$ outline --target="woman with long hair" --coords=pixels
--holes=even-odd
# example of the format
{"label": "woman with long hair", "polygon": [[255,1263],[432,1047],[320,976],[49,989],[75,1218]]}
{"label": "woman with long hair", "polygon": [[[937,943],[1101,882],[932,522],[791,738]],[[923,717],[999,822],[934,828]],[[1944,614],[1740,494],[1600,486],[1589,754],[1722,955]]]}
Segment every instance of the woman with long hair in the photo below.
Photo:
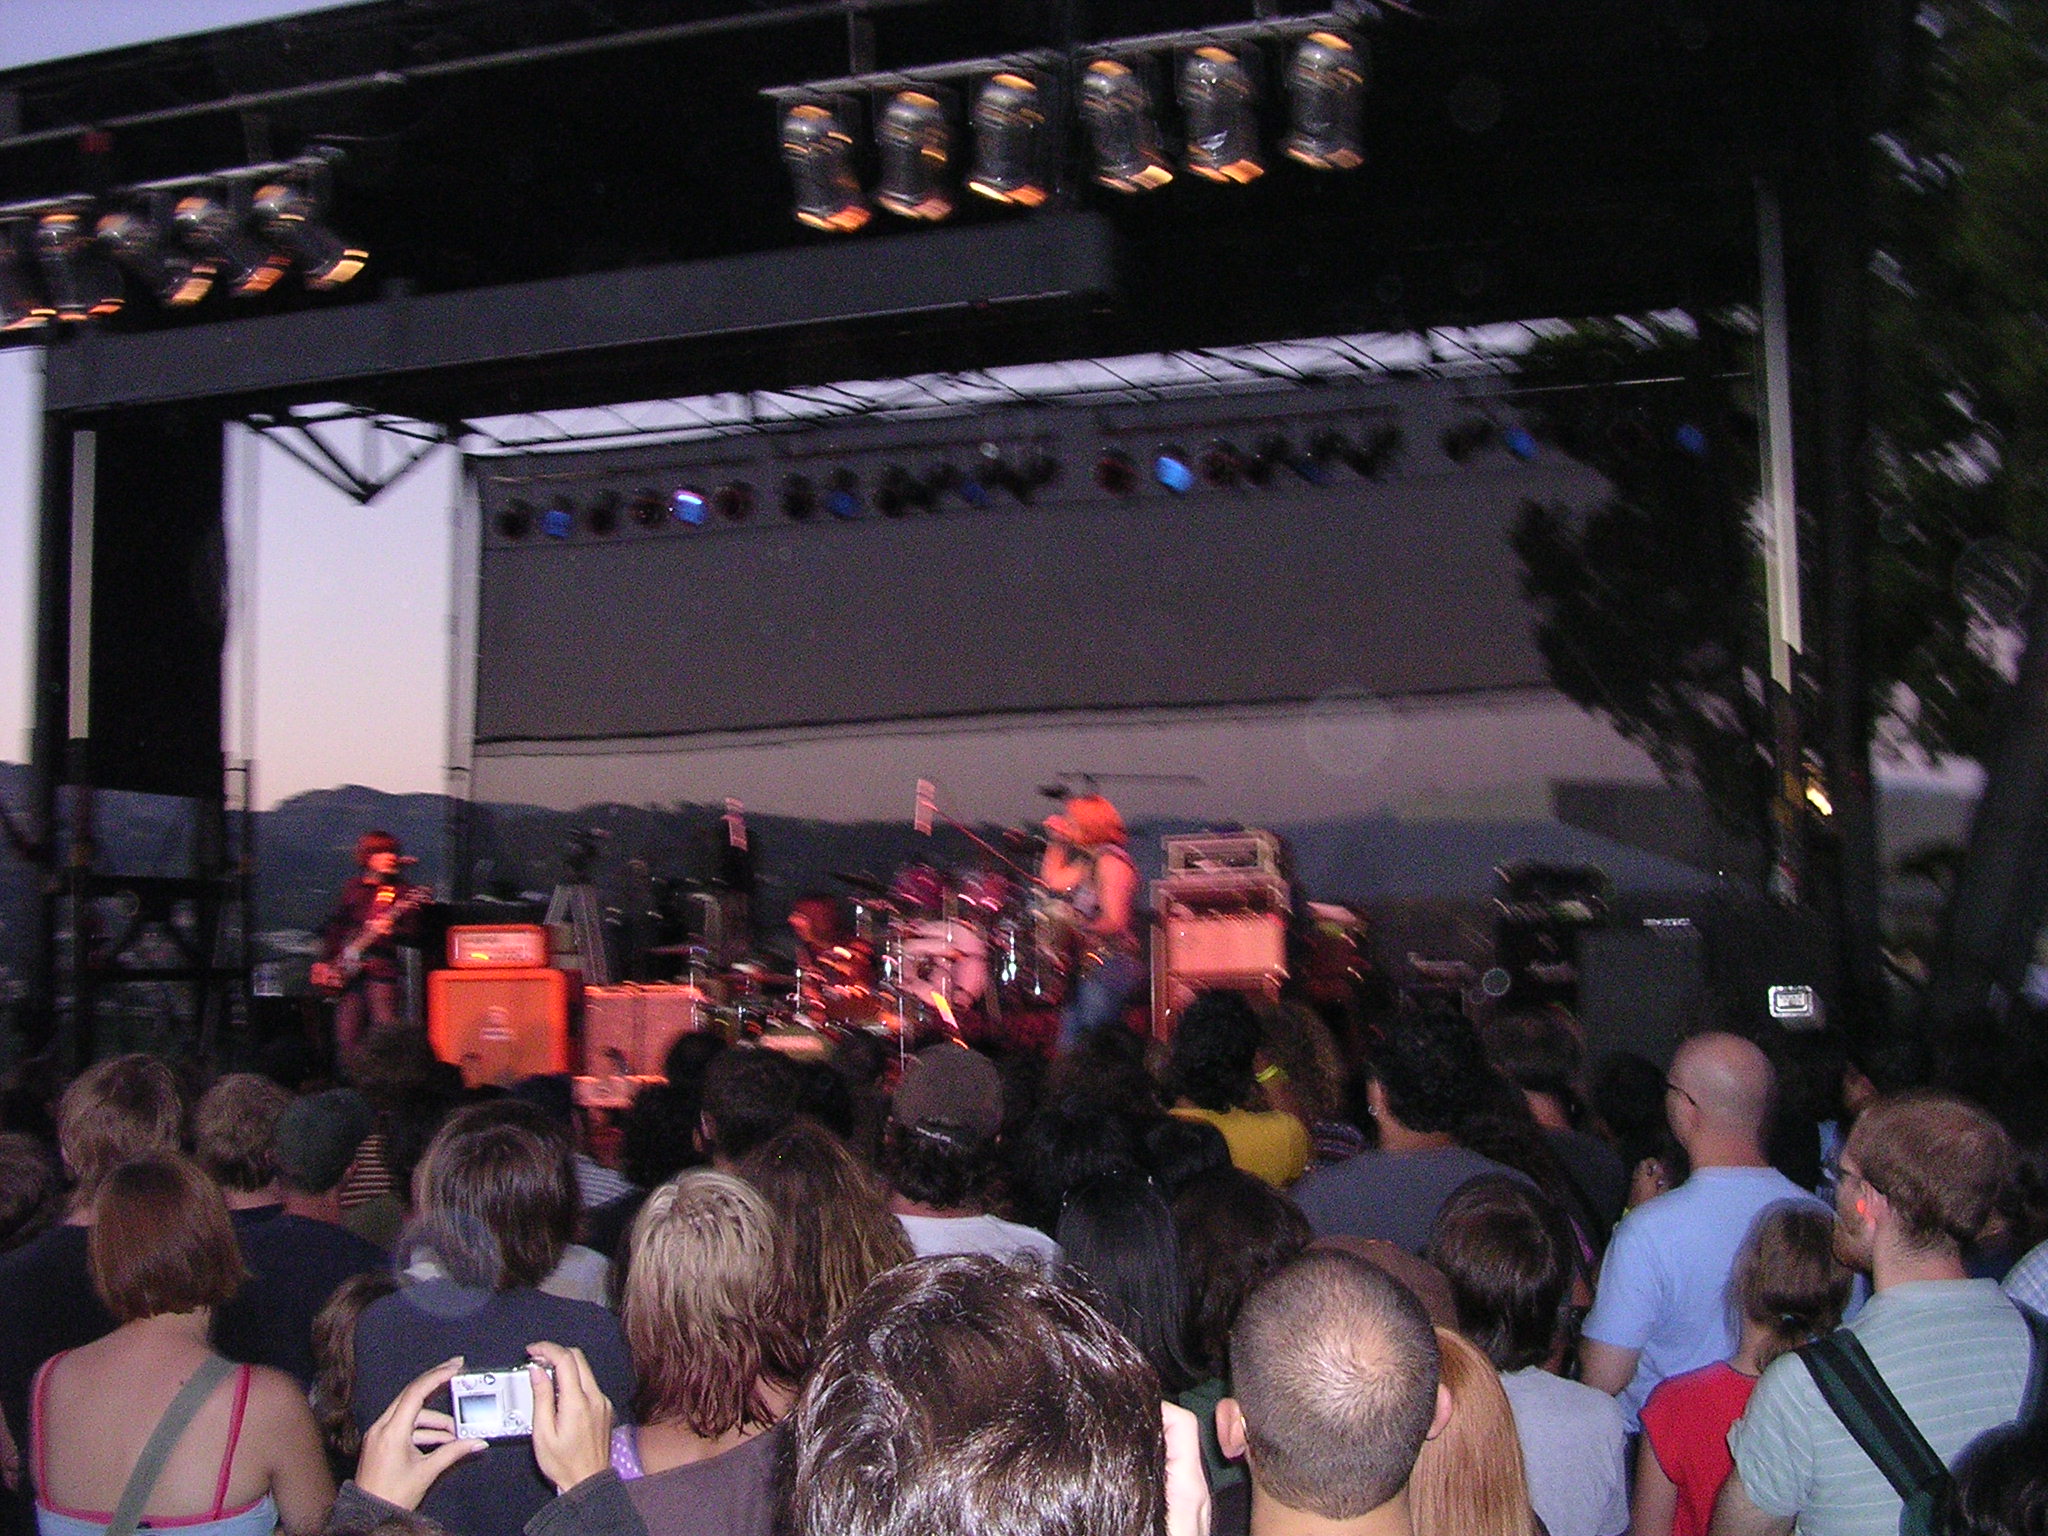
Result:
{"label": "woman with long hair", "polygon": [[1063,1254],[1062,1273],[1133,1343],[1158,1373],[1163,1391],[1171,1398],[1196,1383],[1199,1373],[1189,1359],[1187,1319],[1188,1294],[1172,1212],[1148,1176],[1132,1172],[1102,1175],[1069,1194],[1055,1233]]}
{"label": "woman with long hair", "polygon": [[1540,1536],[1541,1528],[1532,1506],[1513,1412],[1493,1366],[1479,1348],[1455,1332],[1439,1327],[1436,1331],[1442,1358],[1442,1381],[1451,1397],[1451,1415],[1440,1434],[1424,1442],[1409,1483],[1410,1508],[1416,1531],[1456,1533],[1460,1536]]}
{"label": "woman with long hair", "polygon": [[231,1364],[212,1352],[209,1335],[214,1312],[247,1278],[223,1196],[202,1170],[183,1156],[159,1154],[122,1164],[106,1178],[95,1205],[87,1247],[93,1290],[119,1324],[109,1335],[46,1361],[34,1381],[29,1434],[39,1536],[98,1536],[121,1521],[178,1526],[186,1536],[267,1536],[280,1526],[295,1535],[320,1530],[336,1493],[311,1413],[297,1383],[280,1370]]}
{"label": "woman with long hair", "polygon": [[613,1432],[613,1461],[652,1536],[770,1536],[774,1518],[773,1476],[782,1441],[781,1424],[799,1388],[807,1359],[802,1327],[786,1285],[775,1218],[763,1195],[736,1175],[695,1169],[652,1192],[636,1218],[623,1315],[639,1383],[634,1405],[637,1424]]}
{"label": "woman with long hair", "polygon": [[1833,1252],[1833,1219],[1822,1207],[1788,1203],[1766,1209],[1756,1222],[1739,1255],[1728,1288],[1729,1305],[1740,1319],[1740,1342],[1734,1357],[1662,1382],[1644,1404],[1631,1529],[1634,1536],[1706,1536],[1717,1496],[1732,1468],[1726,1433],[1743,1413],[1761,1372],[1781,1355],[1831,1331],[1840,1323],[1852,1277]]}
{"label": "woman with long hair", "polygon": [[912,1247],[880,1181],[840,1139],[812,1121],[799,1120],[741,1160],[739,1173],[761,1193],[776,1216],[785,1290],[808,1349],[815,1351],[824,1334],[875,1276],[913,1257]]}

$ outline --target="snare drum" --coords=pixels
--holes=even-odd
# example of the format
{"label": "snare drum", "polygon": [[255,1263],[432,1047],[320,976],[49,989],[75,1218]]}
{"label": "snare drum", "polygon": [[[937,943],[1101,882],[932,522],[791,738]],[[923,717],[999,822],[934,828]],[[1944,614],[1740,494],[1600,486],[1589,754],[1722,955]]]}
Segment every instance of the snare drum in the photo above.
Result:
{"label": "snare drum", "polygon": [[901,957],[895,980],[907,995],[927,999],[936,991],[952,1008],[971,1006],[985,995],[989,980],[987,942],[979,926],[964,919],[928,919],[901,924],[896,946]]}

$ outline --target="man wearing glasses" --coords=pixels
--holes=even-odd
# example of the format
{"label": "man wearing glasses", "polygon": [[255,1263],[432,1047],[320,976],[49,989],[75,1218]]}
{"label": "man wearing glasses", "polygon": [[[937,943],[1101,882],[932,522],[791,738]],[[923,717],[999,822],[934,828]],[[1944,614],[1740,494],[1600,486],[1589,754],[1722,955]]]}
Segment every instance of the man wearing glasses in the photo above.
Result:
{"label": "man wearing glasses", "polygon": [[[1943,1463],[1952,1463],[1969,1440],[2018,1414],[2030,1367],[2031,1332],[2014,1304],[1989,1279],[1968,1279],[1962,1254],[1991,1216],[2014,1160],[2013,1146],[1997,1122],[1976,1106],[1947,1095],[1915,1092],[1880,1101],[1860,1115],[1839,1161],[1835,1246],[1840,1259],[1870,1275],[1874,1294],[1849,1328],[1903,1412]],[[1783,1536],[1797,1526],[1804,1536],[1893,1536],[1900,1530],[1901,1497],[1825,1401],[1805,1360],[1789,1354],[1767,1369],[1728,1440],[1736,1466],[1717,1503],[1712,1536]]]}

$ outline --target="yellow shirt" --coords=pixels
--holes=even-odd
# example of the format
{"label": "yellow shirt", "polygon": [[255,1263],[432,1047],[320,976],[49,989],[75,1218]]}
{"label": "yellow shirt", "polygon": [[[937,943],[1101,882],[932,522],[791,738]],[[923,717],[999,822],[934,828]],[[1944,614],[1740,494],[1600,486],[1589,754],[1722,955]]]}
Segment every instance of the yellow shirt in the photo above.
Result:
{"label": "yellow shirt", "polygon": [[1312,1151],[1307,1127],[1294,1115],[1278,1111],[1253,1111],[1239,1108],[1220,1113],[1184,1104],[1170,1111],[1175,1117],[1212,1124],[1224,1135],[1234,1165],[1274,1186],[1284,1188],[1299,1178],[1308,1167]]}

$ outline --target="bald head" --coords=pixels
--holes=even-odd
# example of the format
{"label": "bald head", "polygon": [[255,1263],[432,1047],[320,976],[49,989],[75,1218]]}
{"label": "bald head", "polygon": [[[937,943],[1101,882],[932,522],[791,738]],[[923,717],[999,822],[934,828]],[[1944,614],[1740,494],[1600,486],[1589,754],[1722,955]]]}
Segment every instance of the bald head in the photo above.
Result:
{"label": "bald head", "polygon": [[1686,1118],[1697,1120],[1700,1130],[1714,1137],[1738,1138],[1760,1145],[1773,1113],[1776,1081],[1774,1069],[1765,1053],[1753,1043],[1733,1034],[1707,1033],[1685,1041],[1674,1058],[1668,1079],[1692,1114],[1683,1116],[1678,1105],[1671,1106],[1674,1132],[1687,1141]]}

